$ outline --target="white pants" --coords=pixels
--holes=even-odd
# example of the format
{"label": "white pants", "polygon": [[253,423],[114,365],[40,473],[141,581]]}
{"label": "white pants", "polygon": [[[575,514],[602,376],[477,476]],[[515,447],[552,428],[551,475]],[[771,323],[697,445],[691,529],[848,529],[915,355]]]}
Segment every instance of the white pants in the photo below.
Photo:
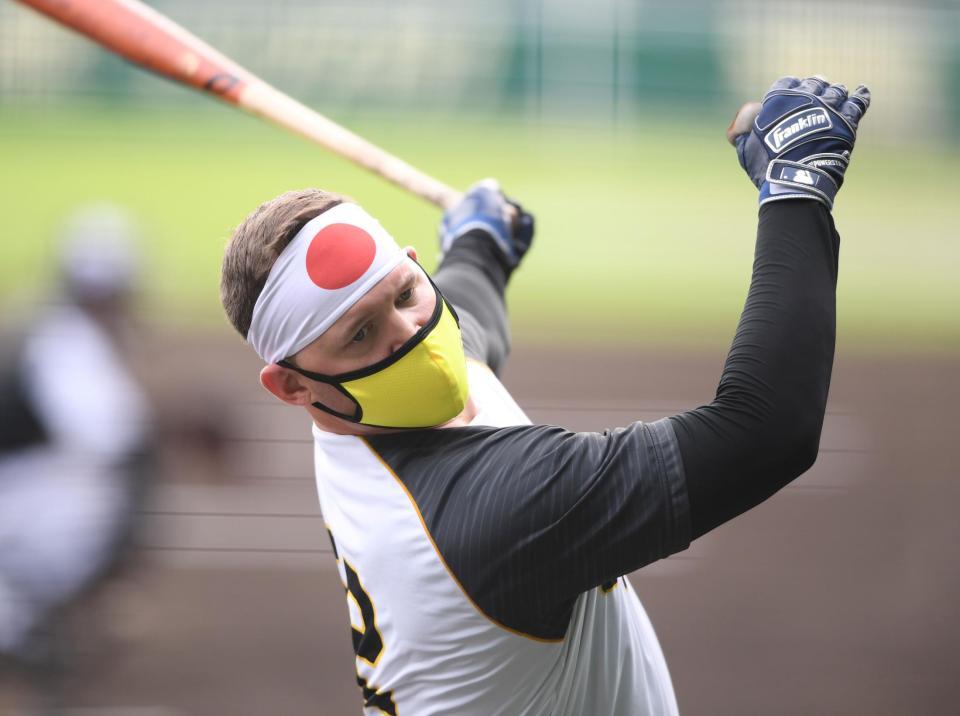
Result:
{"label": "white pants", "polygon": [[0,651],[13,651],[49,609],[67,601],[85,586],[108,561],[118,527],[123,523],[126,501],[121,476],[111,469],[91,462],[75,454],[66,454],[46,448],[24,450],[0,460]]}

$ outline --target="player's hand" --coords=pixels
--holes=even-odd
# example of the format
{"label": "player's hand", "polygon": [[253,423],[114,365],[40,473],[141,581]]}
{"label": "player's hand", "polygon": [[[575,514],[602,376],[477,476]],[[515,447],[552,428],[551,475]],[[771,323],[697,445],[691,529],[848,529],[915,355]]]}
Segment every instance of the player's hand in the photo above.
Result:
{"label": "player's hand", "polygon": [[492,239],[507,266],[511,268],[517,266],[531,244],[534,233],[534,218],[517,203],[510,200],[504,195],[496,181],[492,179],[486,179],[471,186],[464,195],[460,202],[445,213],[439,229],[441,253],[445,254],[457,239],[471,231],[480,230]]}
{"label": "player's hand", "polygon": [[870,105],[870,91],[862,84],[850,94],[842,84],[831,85],[824,79],[816,76],[801,80],[791,76],[775,81],[761,103],[748,103],[740,109],[727,131],[727,138],[736,148],[739,162],[755,185],[760,189],[759,203],[796,198],[815,198],[832,208],[835,195],[842,184],[854,145],[858,123]]}

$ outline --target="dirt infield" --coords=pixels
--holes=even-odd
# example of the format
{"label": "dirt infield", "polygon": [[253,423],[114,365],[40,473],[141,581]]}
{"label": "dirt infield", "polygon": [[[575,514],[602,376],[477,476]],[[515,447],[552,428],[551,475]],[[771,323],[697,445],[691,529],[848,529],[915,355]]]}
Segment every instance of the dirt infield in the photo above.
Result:
{"label": "dirt infield", "polygon": [[[840,345],[820,457],[814,469],[765,504],[693,544],[689,550],[631,575],[666,652],[683,714],[944,713],[955,706],[960,578],[954,547],[960,542],[960,488],[953,407],[960,399],[957,355],[872,357],[847,352]],[[230,340],[192,338],[152,354],[173,374],[202,354],[209,406],[230,405],[225,417],[230,435],[226,475],[213,475],[210,466],[171,453],[148,523],[149,550],[139,572],[110,596],[108,618],[118,636],[103,662],[83,666],[71,682],[69,702],[76,707],[116,708],[118,713],[195,714],[359,714],[344,596],[315,505],[308,427],[295,411],[270,403],[255,384],[256,363]],[[608,352],[517,346],[504,380],[534,420],[591,430],[656,418],[710,400],[719,374],[726,346],[694,353]],[[196,400],[197,392],[154,377],[153,391],[167,408]]]}

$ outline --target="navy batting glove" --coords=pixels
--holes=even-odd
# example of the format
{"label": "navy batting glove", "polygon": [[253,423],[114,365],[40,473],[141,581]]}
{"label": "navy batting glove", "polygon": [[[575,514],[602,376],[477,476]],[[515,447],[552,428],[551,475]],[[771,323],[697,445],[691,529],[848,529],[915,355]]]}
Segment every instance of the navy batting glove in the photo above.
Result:
{"label": "navy batting glove", "polygon": [[760,192],[759,203],[798,198],[815,198],[832,209],[835,196],[841,186],[854,146],[858,124],[870,104],[870,90],[862,84],[849,94],[843,84],[832,85],[819,76],[801,80],[785,76],[774,83],[761,103],[750,103],[741,108],[727,132],[728,138],[736,148],[739,162]]}
{"label": "navy batting glove", "polygon": [[477,183],[468,189],[459,203],[445,213],[440,226],[440,243],[442,255],[446,253],[457,239],[474,230],[481,231],[493,240],[505,264],[510,268],[516,267],[531,244],[534,232],[534,218],[518,204],[506,198],[495,180],[488,179]]}

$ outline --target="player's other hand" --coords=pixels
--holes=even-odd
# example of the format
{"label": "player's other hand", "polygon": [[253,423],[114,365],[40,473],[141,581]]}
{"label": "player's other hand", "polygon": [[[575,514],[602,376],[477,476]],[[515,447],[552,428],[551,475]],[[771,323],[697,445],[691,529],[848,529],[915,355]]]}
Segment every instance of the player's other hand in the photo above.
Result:
{"label": "player's other hand", "polygon": [[755,185],[760,189],[759,203],[798,198],[815,198],[831,209],[852,154],[859,122],[870,105],[870,90],[862,84],[851,93],[841,84],[832,85],[825,79],[815,76],[801,80],[795,77],[783,77],[773,84],[761,103],[749,103],[742,106],[727,131],[727,138],[736,148],[739,162]]}
{"label": "player's other hand", "polygon": [[471,186],[464,195],[461,201],[444,214],[439,230],[441,251],[444,255],[457,239],[473,231],[483,232],[494,242],[502,259],[508,268],[516,267],[530,246],[534,233],[534,219],[532,215],[524,211],[521,205],[506,198],[495,179],[485,179]]}

